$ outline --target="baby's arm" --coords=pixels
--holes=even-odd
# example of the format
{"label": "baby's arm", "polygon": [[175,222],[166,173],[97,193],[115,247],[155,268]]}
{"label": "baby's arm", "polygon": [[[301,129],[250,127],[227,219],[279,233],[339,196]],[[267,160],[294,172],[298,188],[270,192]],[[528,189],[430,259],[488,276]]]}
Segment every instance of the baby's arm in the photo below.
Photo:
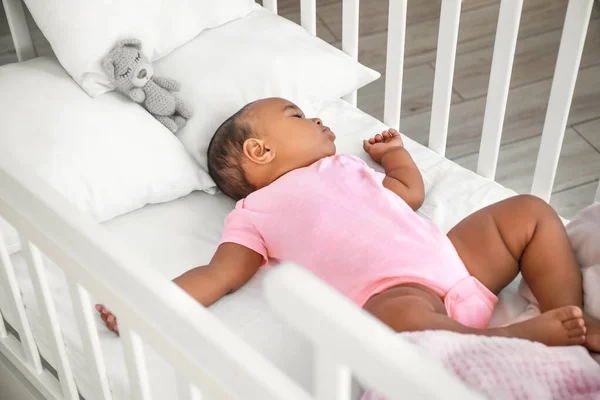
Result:
{"label": "baby's arm", "polygon": [[[191,269],[172,281],[179,286],[202,305],[209,306],[226,295],[235,291],[240,288],[254,276],[263,262],[263,256],[243,246],[232,243],[223,243],[219,247],[208,265]],[[95,305],[109,329],[118,333],[118,328],[115,316],[102,305]]]}
{"label": "baby's arm", "polygon": [[383,185],[403,199],[414,211],[418,210],[421,206],[425,197],[424,185],[422,177],[418,168],[405,148],[398,132],[393,129],[389,130],[377,135],[373,138],[364,141],[364,148],[373,160],[381,164],[385,170],[386,176],[383,181]]}
{"label": "baby's arm", "polygon": [[209,306],[224,296],[239,289],[254,276],[263,262],[263,256],[241,245],[233,243],[223,243],[218,248],[211,261],[207,266],[197,267],[188,271],[173,280],[174,282],[204,306]]}

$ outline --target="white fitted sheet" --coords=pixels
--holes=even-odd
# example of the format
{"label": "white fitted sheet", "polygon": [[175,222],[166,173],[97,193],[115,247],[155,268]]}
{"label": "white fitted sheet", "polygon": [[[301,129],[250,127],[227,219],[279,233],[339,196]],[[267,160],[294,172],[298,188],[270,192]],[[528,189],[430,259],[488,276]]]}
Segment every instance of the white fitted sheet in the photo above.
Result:
{"label": "white fitted sheet", "polygon": [[[123,242],[139,255],[148,267],[159,271],[170,280],[194,266],[207,264],[219,242],[223,220],[235,203],[222,195],[211,195],[201,192],[196,192],[172,202],[148,206],[102,224],[118,240]],[[276,315],[269,307],[261,292],[261,283],[270,269],[265,268],[239,291],[220,300],[209,309],[236,333],[310,391],[312,387],[311,365],[313,356],[310,344]],[[405,144],[422,171],[427,194],[425,202],[419,213],[439,224],[445,232],[467,215],[487,205],[516,194],[488,179],[483,178],[449,161],[405,137]],[[385,125],[341,100],[321,105],[318,115],[337,135],[338,153],[354,154],[370,162],[362,149],[362,139],[382,131]],[[62,271],[46,262],[51,286],[77,383],[84,397],[93,399],[91,381],[74,319],[67,289]],[[97,317],[97,325],[105,357],[114,399],[128,399],[128,383],[119,339],[104,327],[101,320]],[[48,349],[47,336],[39,324],[38,309],[22,257],[17,253],[12,257],[33,327],[42,355],[53,365],[53,358]],[[174,399],[176,387],[173,372],[155,353],[149,351],[148,358],[150,382],[156,399]],[[528,303],[516,292],[517,285],[515,281],[503,292],[492,321],[494,325],[503,323],[520,313]],[[10,311],[3,307],[9,324],[14,320]],[[0,290],[0,305],[6,305],[4,294]]]}

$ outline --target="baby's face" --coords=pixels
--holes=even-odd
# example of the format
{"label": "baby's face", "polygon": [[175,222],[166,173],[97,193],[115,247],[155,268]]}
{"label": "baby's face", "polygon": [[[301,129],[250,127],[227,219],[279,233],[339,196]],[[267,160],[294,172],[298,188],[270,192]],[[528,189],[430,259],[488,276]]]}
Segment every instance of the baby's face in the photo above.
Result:
{"label": "baby's face", "polygon": [[317,118],[306,118],[301,109],[289,101],[279,98],[271,98],[258,101],[253,106],[252,114],[256,117],[254,123],[258,124],[258,128],[262,135],[266,135],[269,142],[273,144],[279,160],[285,160],[286,165],[289,161],[290,168],[299,168],[307,166],[325,157],[335,155],[336,149],[334,142],[336,135]]}

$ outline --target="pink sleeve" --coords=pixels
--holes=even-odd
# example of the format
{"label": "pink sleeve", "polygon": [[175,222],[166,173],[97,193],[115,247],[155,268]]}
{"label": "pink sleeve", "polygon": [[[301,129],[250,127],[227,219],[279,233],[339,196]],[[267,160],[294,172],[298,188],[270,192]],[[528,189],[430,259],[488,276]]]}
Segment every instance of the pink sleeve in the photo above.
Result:
{"label": "pink sleeve", "polygon": [[378,182],[383,182],[386,176],[386,174],[380,172],[373,169],[372,168],[372,172]]}
{"label": "pink sleeve", "polygon": [[240,208],[236,208],[226,218],[224,226],[224,230],[220,244],[227,243],[233,243],[241,245],[262,255],[264,260],[263,266],[268,263],[268,253],[263,241],[262,237],[250,219],[246,210]]}
{"label": "pink sleeve", "polygon": [[372,168],[362,159],[358,157],[350,155],[345,155],[345,157],[358,163],[370,172],[375,178],[378,182],[382,182],[386,175],[385,173],[382,173]]}

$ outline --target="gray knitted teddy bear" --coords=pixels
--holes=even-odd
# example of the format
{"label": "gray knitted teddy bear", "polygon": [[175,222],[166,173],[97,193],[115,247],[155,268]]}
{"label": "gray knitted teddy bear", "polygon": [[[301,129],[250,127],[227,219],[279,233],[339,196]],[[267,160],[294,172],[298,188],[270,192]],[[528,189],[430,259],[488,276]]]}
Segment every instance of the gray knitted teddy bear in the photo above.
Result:
{"label": "gray knitted teddy bear", "polygon": [[151,64],[141,51],[141,41],[132,38],[119,41],[104,60],[103,65],[105,71],[118,90],[126,95],[134,101],[143,105],[147,111],[166,127],[174,133],[181,129],[192,115],[183,102],[172,93],[180,90],[180,83],[170,78],[154,76]]}

